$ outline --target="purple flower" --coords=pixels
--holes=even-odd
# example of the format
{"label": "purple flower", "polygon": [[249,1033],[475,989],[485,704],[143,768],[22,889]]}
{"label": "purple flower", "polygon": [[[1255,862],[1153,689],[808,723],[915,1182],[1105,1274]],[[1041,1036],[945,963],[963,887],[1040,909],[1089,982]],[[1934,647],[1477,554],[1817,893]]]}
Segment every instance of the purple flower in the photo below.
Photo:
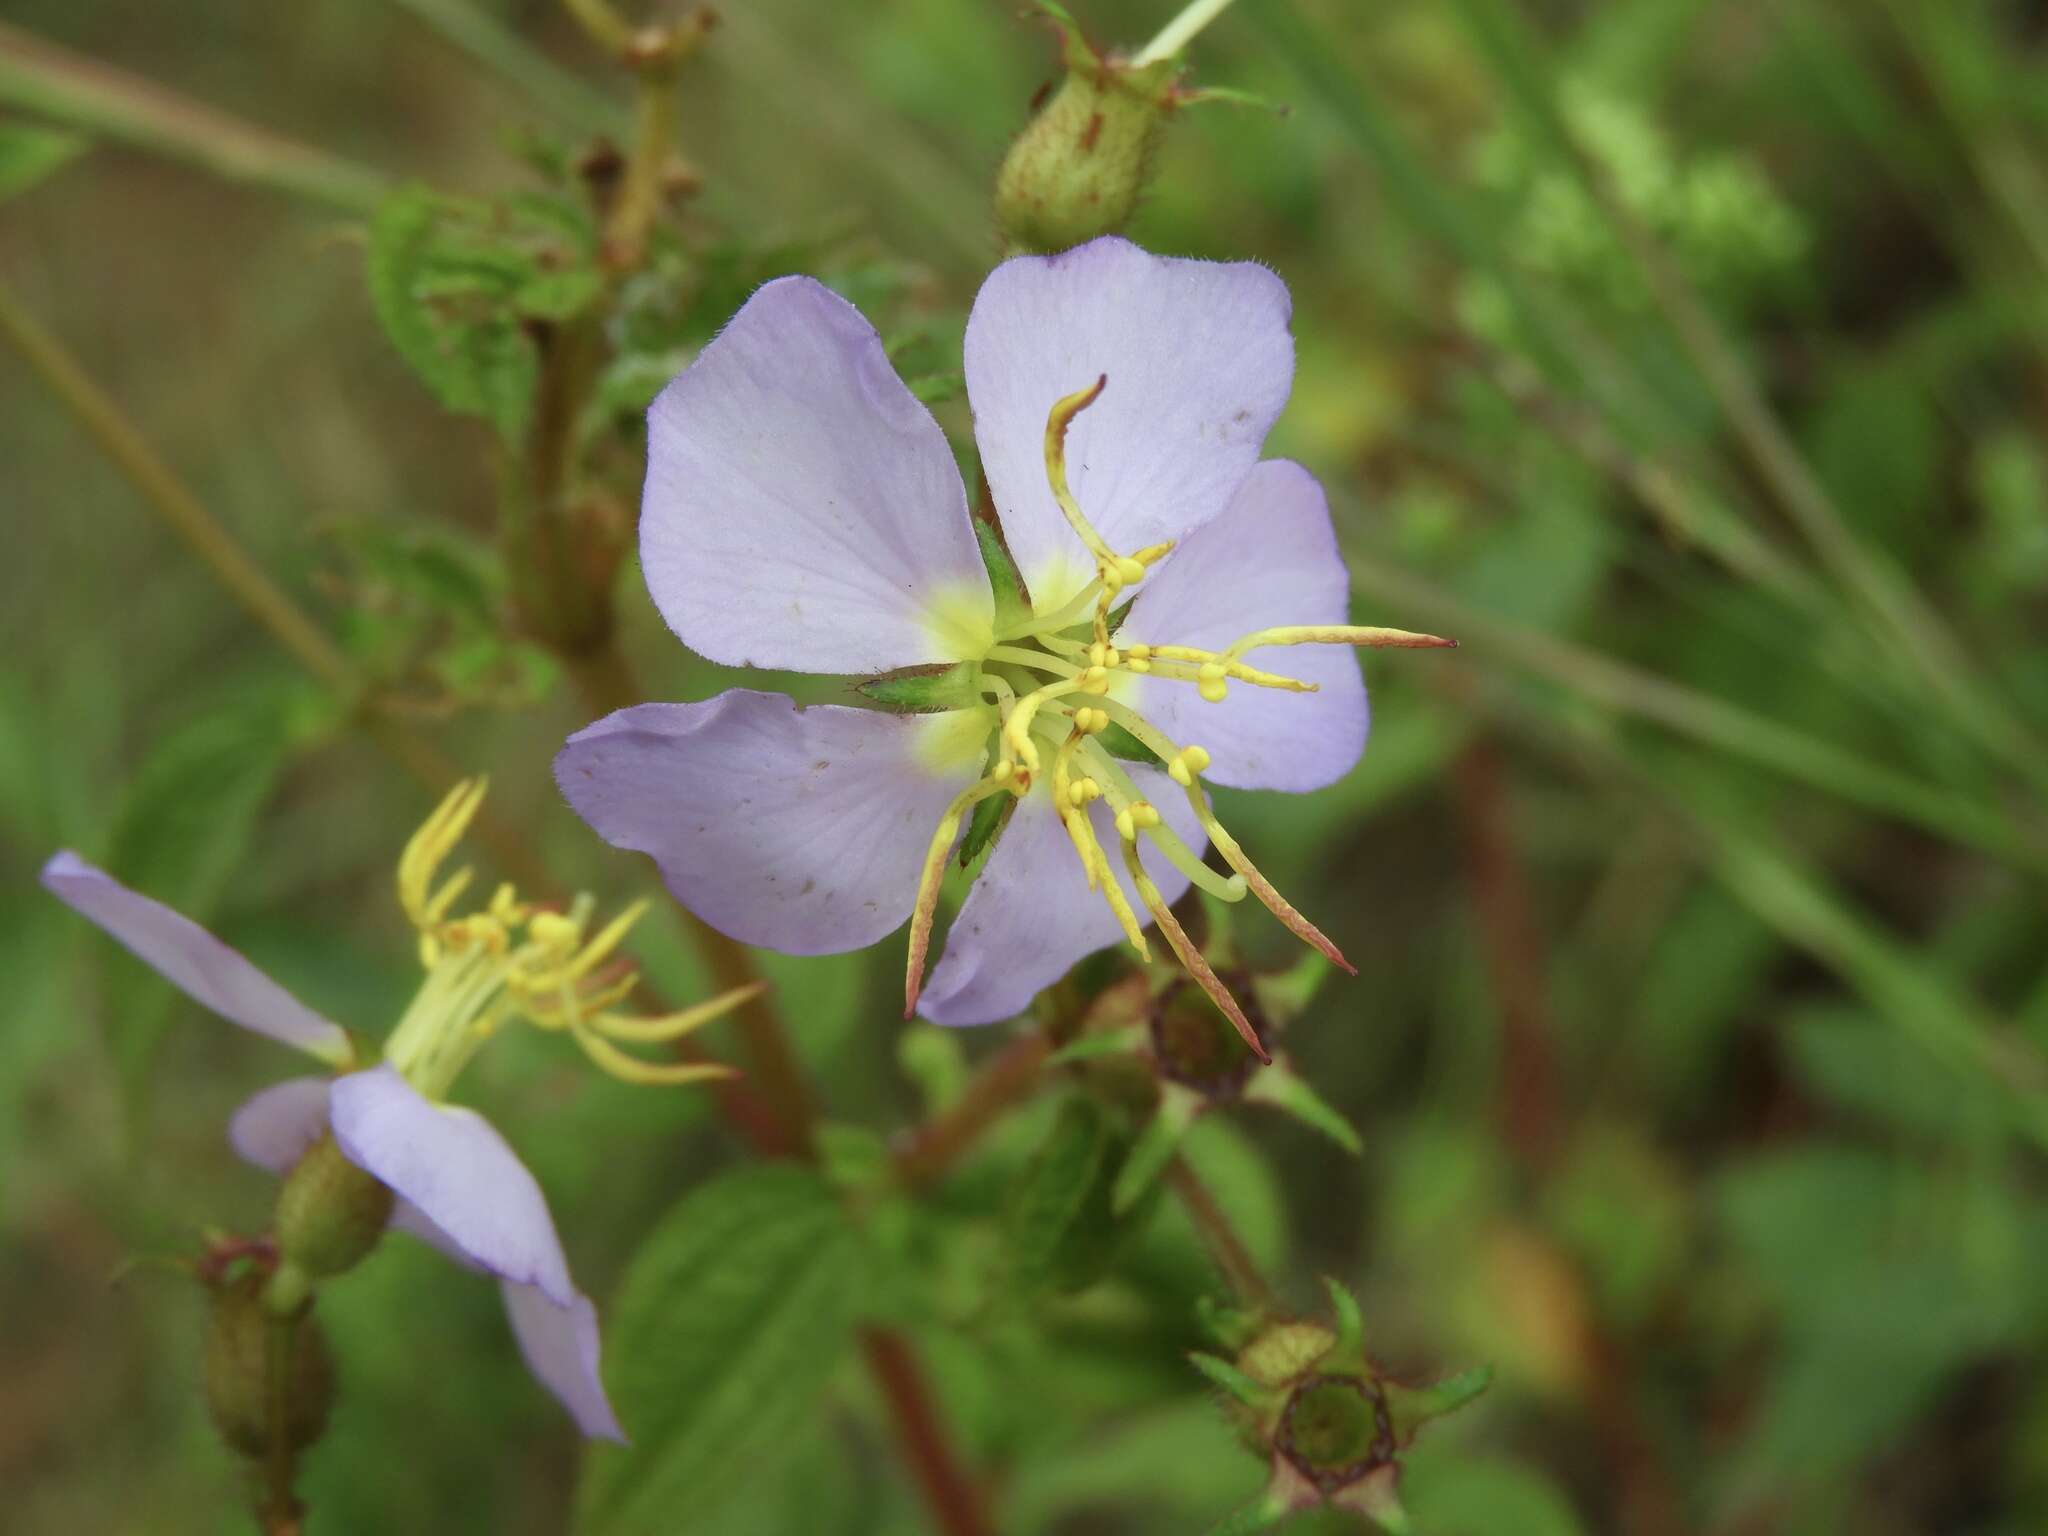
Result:
{"label": "purple flower", "polygon": [[[1085,954],[1125,936],[1142,955],[1152,921],[1258,1051],[1255,1034],[1166,909],[1193,881],[1229,901],[1253,892],[1291,928],[1341,964],[1336,948],[1272,890],[1213,815],[1199,777],[1233,787],[1305,791],[1333,783],[1360,757],[1369,717],[1359,666],[1340,646],[1444,642],[1347,624],[1348,581],[1320,487],[1299,465],[1258,458],[1292,380],[1286,287],[1261,266],[1157,258],[1112,237],[1055,257],[1008,260],[985,281],[967,325],[964,363],[981,462],[1000,527],[976,524],[944,433],[891,369],[881,340],[854,308],[808,277],[766,284],[654,403],[640,537],[652,598],[683,642],[719,663],[870,676],[867,692],[920,713],[799,705],[777,694],[735,689],[703,703],[637,705],[575,734],[556,761],[557,781],[574,808],[611,844],[653,855],[672,894],[708,922],[741,941],[804,955],[860,948],[913,919],[906,1005],[943,1024],[1008,1018]],[[926,987],[923,972],[941,873],[965,824],[1008,813]],[[1312,647],[1285,676],[1254,664],[1298,644]],[[1225,878],[1201,862],[1210,841],[1234,872]]]}
{"label": "purple flower", "polygon": [[590,937],[587,900],[565,915],[527,906],[502,886],[485,911],[456,919],[447,914],[470,880],[466,868],[436,886],[436,870],[479,807],[483,785],[465,783],[452,792],[409,845],[398,869],[401,901],[418,930],[427,979],[374,1066],[362,1067],[348,1033],[295,999],[248,960],[179,913],[126,887],[68,851],[56,854],[41,872],[44,886],[197,1001],[238,1025],[304,1051],[339,1076],[292,1078],[256,1093],[233,1116],[229,1139],[243,1158],[283,1176],[330,1129],[342,1154],[395,1193],[391,1225],[424,1240],[461,1265],[497,1277],[509,1321],[533,1375],[559,1399],[587,1436],[625,1440],[601,1385],[596,1309],[574,1284],[543,1194],[529,1170],[495,1129],[475,1112],[440,1102],[463,1065],[495,1032],[514,1019],[571,1032],[603,1068],[634,1081],[684,1081],[721,1074],[721,1067],[656,1065],[625,1054],[611,1040],[669,1040],[716,1016],[740,999],[733,993],[665,1019],[625,1020],[609,1012],[635,979],[598,972],[639,912],[635,908]]}

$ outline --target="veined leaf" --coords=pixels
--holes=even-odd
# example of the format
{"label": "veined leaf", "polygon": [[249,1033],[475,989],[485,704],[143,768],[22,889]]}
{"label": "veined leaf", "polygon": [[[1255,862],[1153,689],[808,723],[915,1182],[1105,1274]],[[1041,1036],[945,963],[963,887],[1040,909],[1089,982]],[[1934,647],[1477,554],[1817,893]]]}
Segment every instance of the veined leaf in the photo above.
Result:
{"label": "veined leaf", "polygon": [[614,1403],[633,1442],[632,1448],[593,1447],[585,1468],[577,1529],[587,1536],[720,1528],[717,1513],[801,1424],[846,1354],[867,1287],[862,1243],[831,1189],[810,1171],[764,1166],[730,1174],[692,1192],[655,1228],[627,1273],[608,1328],[606,1354]]}

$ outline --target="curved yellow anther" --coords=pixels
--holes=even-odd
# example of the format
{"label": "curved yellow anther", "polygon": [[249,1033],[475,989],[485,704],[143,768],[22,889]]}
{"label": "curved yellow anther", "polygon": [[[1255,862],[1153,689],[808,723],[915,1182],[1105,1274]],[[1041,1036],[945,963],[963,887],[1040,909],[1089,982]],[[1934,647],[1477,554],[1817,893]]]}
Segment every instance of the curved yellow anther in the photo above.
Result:
{"label": "curved yellow anther", "polygon": [[1139,831],[1161,825],[1161,815],[1149,802],[1135,801],[1116,814],[1115,823],[1119,834],[1125,842],[1134,842]]}
{"label": "curved yellow anther", "polygon": [[1210,755],[1203,747],[1190,745],[1184,748],[1170,759],[1167,765],[1168,776],[1183,787],[1192,786],[1195,776],[1205,770],[1211,761]]}

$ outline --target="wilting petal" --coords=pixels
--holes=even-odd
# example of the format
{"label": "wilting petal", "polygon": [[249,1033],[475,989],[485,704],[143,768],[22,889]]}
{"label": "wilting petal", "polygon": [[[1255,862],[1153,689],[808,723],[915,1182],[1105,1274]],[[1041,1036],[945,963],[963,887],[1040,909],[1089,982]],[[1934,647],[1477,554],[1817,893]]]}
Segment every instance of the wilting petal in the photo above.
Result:
{"label": "wilting petal", "polygon": [[586,1436],[626,1443],[626,1437],[607,1399],[599,1371],[599,1332],[594,1303],[578,1292],[567,1307],[558,1305],[536,1286],[501,1281],[501,1291],[508,1318],[530,1371],[566,1408]]}
{"label": "wilting petal", "polygon": [[[1040,990],[1058,980],[1081,957],[1123,939],[1120,926],[1101,893],[1089,889],[1075,849],[1053,807],[1049,791],[1038,790],[1021,801],[947,934],[944,953],[921,997],[918,1013],[938,1024],[970,1025],[994,1022],[1022,1012]],[[1125,764],[1135,785],[1159,810],[1166,823],[1198,854],[1206,842],[1182,792],[1162,773]],[[1125,870],[1111,811],[1105,800],[1089,807],[1094,832],[1141,923],[1151,921]],[[1169,905],[1184,893],[1190,881],[1142,838],[1141,860]]]}
{"label": "wilting petal", "polygon": [[965,632],[986,638],[993,607],[957,467],[940,427],[895,374],[877,334],[853,307],[810,277],[789,277],[764,285],[655,401],[649,414],[649,460],[641,522],[641,556],[649,592],[678,637],[698,653],[722,663],[830,673],[864,673],[967,656]]}
{"label": "wilting petal", "polygon": [[466,1109],[430,1103],[388,1065],[338,1078],[331,1089],[329,1117],[343,1154],[407,1201],[481,1267],[502,1278],[536,1286],[564,1307],[571,1305],[576,1295],[557,1234],[537,1182],[502,1137],[480,1116]]}
{"label": "wilting petal", "polygon": [[42,871],[42,884],[197,1002],[242,1027],[300,1049],[332,1065],[346,1064],[352,1056],[347,1037],[341,1027],[308,1009],[244,957],[181,914],[127,887],[66,849],[50,859]]}
{"label": "wilting petal", "polygon": [[326,1078],[297,1078],[280,1082],[257,1092],[236,1111],[229,1125],[229,1140],[242,1159],[281,1176],[290,1171],[327,1129],[329,1092],[333,1081]]}
{"label": "wilting petal", "polygon": [[1042,445],[1053,403],[1107,376],[1105,392],[1069,427],[1066,458],[1070,486],[1084,514],[1112,548],[1123,554],[1186,535],[1220,513],[1257,459],[1267,432],[1286,401],[1293,373],[1290,302],[1284,283],[1260,265],[1159,258],[1113,236],[1052,257],[1021,257],[1002,263],[983,284],[965,330],[965,373],[982,463],[1008,543],[1041,613],[1049,610],[1094,576],[1095,567],[1050,494]]}
{"label": "wilting petal", "polygon": [[[1278,460],[1258,464],[1223,515],[1193,535],[1141,587],[1117,640],[1221,650],[1252,630],[1287,625],[1343,624],[1348,620],[1349,582],[1321,487],[1305,469]],[[1319,692],[1303,694],[1231,682],[1224,701],[1204,702],[1193,684],[1150,676],[1119,683],[1117,691],[1174,741],[1205,747],[1212,759],[1204,775],[1220,785],[1305,792],[1336,781],[1357,762],[1365,743],[1370,716],[1359,659],[1349,646],[1304,645],[1255,649],[1242,658],[1251,666],[1319,684]]]}
{"label": "wilting petal", "polygon": [[964,738],[956,716],[899,716],[841,706],[800,707],[785,696],[734,689],[699,704],[646,704],[620,711],[573,736],[555,761],[556,779],[571,805],[612,845],[653,855],[671,892],[692,912],[738,940],[796,954],[835,953],[872,944],[903,922],[913,906],[924,850],[949,803],[980,772],[981,742]]}

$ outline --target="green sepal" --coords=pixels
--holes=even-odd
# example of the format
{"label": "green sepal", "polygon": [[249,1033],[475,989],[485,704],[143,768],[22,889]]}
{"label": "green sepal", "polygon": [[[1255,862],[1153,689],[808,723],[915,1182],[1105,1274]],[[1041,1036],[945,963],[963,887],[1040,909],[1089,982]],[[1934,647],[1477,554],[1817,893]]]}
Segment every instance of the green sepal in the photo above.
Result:
{"label": "green sepal", "polygon": [[1202,1352],[1189,1352],[1188,1361],[1215,1385],[1245,1406],[1262,1409],[1273,1394],[1227,1360]]}
{"label": "green sepal", "polygon": [[1304,949],[1296,962],[1284,971],[1254,975],[1252,987],[1261,1010],[1275,1025],[1285,1025],[1305,1012],[1333,968],[1330,961],[1317,950]]}
{"label": "green sepal", "polygon": [[1133,1055],[1143,1046],[1147,1033],[1142,1025],[1123,1029],[1106,1031],[1084,1035],[1047,1057],[1045,1064],[1048,1068],[1066,1066],[1111,1055]]}
{"label": "green sepal", "polygon": [[1480,1397],[1492,1383],[1494,1373],[1492,1365],[1482,1364],[1425,1387],[1411,1387],[1392,1381],[1384,1382],[1383,1388],[1397,1440],[1405,1445],[1423,1424],[1461,1409]]}
{"label": "green sepal", "polygon": [[1362,1140],[1354,1127],[1288,1065],[1276,1064],[1257,1073],[1245,1090],[1244,1096],[1247,1101],[1264,1103],[1280,1110],[1303,1124],[1324,1134],[1353,1156],[1362,1156]]}
{"label": "green sepal", "polygon": [[1325,1276],[1324,1285],[1330,1302],[1337,1338],[1330,1351],[1335,1368],[1348,1366],[1362,1369],[1365,1363],[1363,1323],[1357,1300],[1349,1290],[1330,1277]]}
{"label": "green sepal", "polygon": [[1112,722],[1094,738],[1111,756],[1148,765],[1158,765],[1161,760],[1134,735],[1121,725]]}
{"label": "green sepal", "polygon": [[1277,116],[1288,116],[1292,109],[1287,103],[1279,102],[1258,93],[1239,88],[1215,86],[1206,86],[1192,89],[1175,91],[1175,105],[1182,107],[1214,103],[1245,107],[1272,113]]}
{"label": "green sepal", "polygon": [[970,663],[902,669],[858,682],[853,687],[864,696],[895,711],[909,713],[934,713],[970,708],[980,701],[972,680]]}
{"label": "green sepal", "polygon": [[973,810],[967,832],[962,840],[958,863],[963,869],[968,867],[999,839],[1018,801],[1011,794],[996,794],[977,802]]}
{"label": "green sepal", "polygon": [[1178,1083],[1163,1083],[1158,1106],[1132,1146],[1116,1178],[1112,1206],[1119,1215],[1129,1210],[1153,1185],[1177,1153],[1189,1127],[1205,1101],[1201,1093]]}
{"label": "green sepal", "polygon": [[994,626],[999,633],[1027,620],[1033,615],[1027,589],[997,525],[980,517],[974,517],[972,524],[994,598]]}
{"label": "green sepal", "polygon": [[1269,1494],[1255,1503],[1237,1511],[1209,1530],[1206,1536],[1250,1536],[1254,1533],[1271,1529],[1292,1511],[1282,1498]]}

